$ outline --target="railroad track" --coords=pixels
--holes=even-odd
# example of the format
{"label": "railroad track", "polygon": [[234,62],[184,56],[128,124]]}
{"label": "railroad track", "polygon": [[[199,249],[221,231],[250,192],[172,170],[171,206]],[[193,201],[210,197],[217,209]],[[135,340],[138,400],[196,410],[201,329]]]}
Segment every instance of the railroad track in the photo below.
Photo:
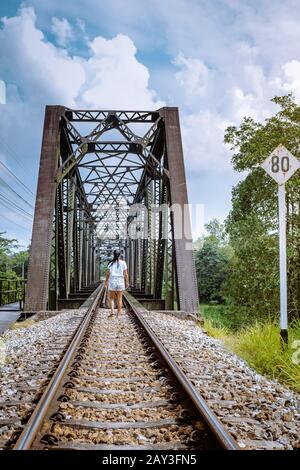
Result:
{"label": "railroad track", "polygon": [[98,308],[104,290],[98,293],[80,325],[69,347],[14,447],[15,450],[43,449],[136,450],[191,449],[195,450],[212,449],[238,449],[236,442],[227,432],[150,327],[143,315],[143,308],[127,293],[125,297],[126,310],[121,319],[108,318],[109,310]]}
{"label": "railroad track", "polygon": [[80,311],[75,315],[72,315],[71,318],[62,320],[62,331],[58,332],[55,337],[51,336],[51,341],[42,342],[38,347],[38,356],[27,358],[12,357],[10,361],[10,368],[14,373],[14,377],[8,379],[7,383],[2,386],[0,402],[0,449],[8,449],[12,447],[26,424],[35,408],[37,403],[56,370],[59,364],[82,320],[84,312]]}

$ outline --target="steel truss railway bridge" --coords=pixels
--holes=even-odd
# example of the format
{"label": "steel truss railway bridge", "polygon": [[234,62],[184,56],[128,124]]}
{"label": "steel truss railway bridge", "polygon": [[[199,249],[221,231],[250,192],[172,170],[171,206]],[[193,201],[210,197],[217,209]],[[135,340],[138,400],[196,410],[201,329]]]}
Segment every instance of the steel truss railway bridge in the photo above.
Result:
{"label": "steel truss railway bridge", "polygon": [[114,248],[119,248],[128,264],[131,291],[141,302],[145,302],[153,309],[173,309],[193,312],[198,309],[198,297],[189,214],[185,207],[188,203],[178,108],[165,107],[155,111],[127,111],[75,110],[60,106],[46,106],[28,277],[24,310],[29,311],[54,310],[71,306],[94,286],[98,283]]}
{"label": "steel truss railway bridge", "polygon": [[[238,450],[239,446],[228,432],[194,385],[196,356],[187,351],[185,342],[176,337],[168,322],[166,329],[151,322],[155,317],[153,310],[178,310],[190,313],[198,310],[198,299],[178,109],[166,107],[155,111],[108,111],[73,110],[60,106],[46,106],[45,118],[24,313],[82,307],[81,311],[69,312],[58,320],[64,324],[56,336],[47,331],[47,338],[33,355],[33,365],[25,361],[24,373],[18,375],[13,396],[1,401],[0,449],[28,450],[166,450]],[[104,282],[100,283],[114,248],[120,249],[129,267],[130,291],[124,294],[125,311],[117,318],[108,318],[108,309],[103,308],[105,295]]]}

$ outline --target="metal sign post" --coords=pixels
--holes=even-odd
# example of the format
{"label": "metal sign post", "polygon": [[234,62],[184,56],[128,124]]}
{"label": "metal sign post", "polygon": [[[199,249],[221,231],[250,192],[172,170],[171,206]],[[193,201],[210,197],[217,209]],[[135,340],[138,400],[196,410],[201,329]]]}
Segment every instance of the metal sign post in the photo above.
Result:
{"label": "metal sign post", "polygon": [[278,184],[278,204],[279,226],[279,242],[280,276],[280,333],[282,338],[284,342],[288,343],[287,314],[287,271],[286,248],[286,211],[285,184]]}
{"label": "metal sign post", "polygon": [[286,249],[286,212],[285,189],[285,184],[294,173],[300,168],[300,161],[290,153],[283,145],[279,145],[266,159],[260,166],[278,183],[278,205],[279,227],[279,242],[280,276],[280,334],[284,342],[287,343],[288,339],[287,301],[287,272]]}

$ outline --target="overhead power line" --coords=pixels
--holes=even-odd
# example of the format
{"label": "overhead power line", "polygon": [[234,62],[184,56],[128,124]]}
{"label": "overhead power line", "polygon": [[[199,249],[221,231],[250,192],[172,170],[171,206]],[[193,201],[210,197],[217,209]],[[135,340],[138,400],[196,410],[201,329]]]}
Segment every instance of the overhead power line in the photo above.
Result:
{"label": "overhead power line", "polygon": [[33,197],[34,195],[34,194],[18,177],[3,163],[0,159],[0,164],[5,170],[6,171],[25,188],[25,190],[31,194]]}
{"label": "overhead power line", "polygon": [[33,215],[24,210],[24,209],[16,204],[12,201],[11,201],[4,195],[0,193],[0,200],[5,201],[6,204],[9,204],[10,207],[13,208],[26,215],[26,217],[29,216],[32,221]]}
{"label": "overhead power line", "polygon": [[3,185],[4,183],[4,186],[9,188],[9,190],[13,193],[21,200],[27,205],[31,208],[34,209],[33,205],[31,204],[16,192],[1,176],[0,179],[0,183],[1,181]]}
{"label": "overhead power line", "polygon": [[23,163],[23,160],[19,157],[14,149],[8,143],[0,132],[0,141],[3,146],[4,147],[5,147],[7,154],[8,152],[13,159],[14,159],[21,169],[27,173],[30,173],[33,178],[35,178],[36,177],[31,170],[30,167],[26,167]]}
{"label": "overhead power line", "polygon": [[4,215],[1,215],[1,217],[5,219],[10,222],[10,223],[15,225],[27,231],[30,231],[30,227],[25,227],[25,226],[18,223],[10,219]]}

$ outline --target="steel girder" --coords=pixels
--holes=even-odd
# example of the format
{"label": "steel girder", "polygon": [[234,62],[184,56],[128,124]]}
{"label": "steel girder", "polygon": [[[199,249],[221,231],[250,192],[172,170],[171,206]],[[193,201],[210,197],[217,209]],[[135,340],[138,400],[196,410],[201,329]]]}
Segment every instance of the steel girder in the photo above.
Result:
{"label": "steel girder", "polygon": [[[175,204],[182,208],[188,203],[178,112],[178,108],[165,108],[155,111],[128,111],[72,110],[59,106],[47,106],[46,109],[38,186],[25,306],[26,310],[56,309],[58,298],[64,298],[97,281],[115,247],[121,249],[128,262],[131,285],[133,290],[154,298],[165,298],[167,308],[176,308],[191,312],[198,308],[198,297],[191,237],[190,233],[183,233],[181,238],[177,240],[175,225],[183,228],[184,222],[171,207]],[[191,224],[188,218],[184,226]]]}

